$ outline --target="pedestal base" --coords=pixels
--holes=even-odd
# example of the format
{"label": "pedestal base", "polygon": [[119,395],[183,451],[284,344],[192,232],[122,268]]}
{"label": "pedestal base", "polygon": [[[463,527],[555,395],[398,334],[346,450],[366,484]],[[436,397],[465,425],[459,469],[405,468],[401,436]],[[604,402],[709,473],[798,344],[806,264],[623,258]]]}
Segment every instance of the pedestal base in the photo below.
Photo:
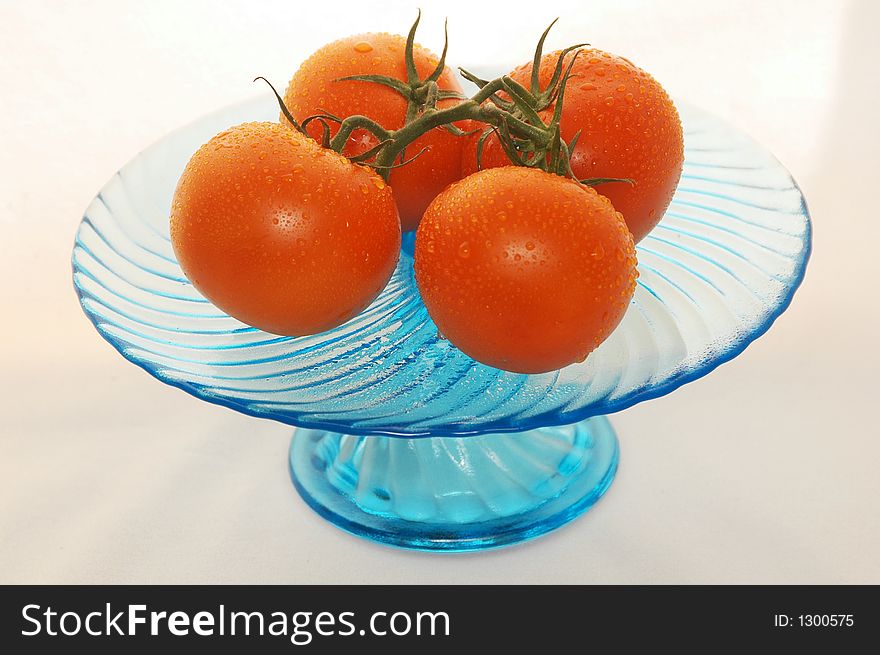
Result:
{"label": "pedestal base", "polygon": [[569,522],[596,502],[608,488],[616,470],[619,453],[615,434],[606,417],[595,417],[573,425],[543,428],[519,433],[485,435],[470,437],[402,438],[346,435],[309,429],[297,429],[290,450],[290,470],[295,487],[310,506],[328,520],[353,534],[395,546],[423,550],[464,551],[504,546],[538,536]]}

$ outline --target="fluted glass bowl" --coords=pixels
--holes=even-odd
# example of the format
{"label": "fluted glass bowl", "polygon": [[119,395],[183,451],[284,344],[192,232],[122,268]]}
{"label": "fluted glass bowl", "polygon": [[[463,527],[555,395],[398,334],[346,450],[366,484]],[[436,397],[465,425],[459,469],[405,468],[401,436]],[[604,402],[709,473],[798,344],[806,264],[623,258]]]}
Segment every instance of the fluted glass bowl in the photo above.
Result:
{"label": "fluted glass bowl", "polygon": [[[132,159],[105,186],[86,209],[73,249],[73,281],[84,311],[97,329],[123,356],[161,380],[202,399],[249,414],[310,429],[291,454],[296,483],[313,507],[349,530],[404,546],[460,550],[517,541],[565,522],[579,501],[581,511],[604,491],[616,466],[616,444],[606,443],[592,455],[592,486],[583,489],[584,473],[569,460],[584,432],[613,440],[613,431],[598,417],[659,396],[700,377],[737,355],[785,310],[802,279],[810,249],[810,223],[803,197],[788,172],[764,148],[717,118],[687,106],[680,107],[685,131],[685,164],[680,186],[660,225],[638,245],[639,281],[632,303],[617,330],[584,362],[542,375],[513,374],[478,364],[441,338],[421,302],[413,277],[412,236],[405,236],[400,262],[388,286],[368,309],[345,325],[320,335],[292,338],[269,335],[231,318],[204,299],[183,276],[170,244],[168,218],[175,183],[192,153],[219,130],[247,120],[277,120],[275,100],[269,95],[218,111],[171,134]],[[515,441],[498,442],[498,433],[544,430],[546,458],[517,474],[508,463],[523,454],[498,455]],[[402,483],[404,469],[412,480],[442,449],[464,480],[445,480],[446,487],[419,491]],[[490,477],[479,467],[494,466],[534,495],[530,501],[492,507],[499,494],[480,487]],[[437,497],[452,498],[463,484],[496,516],[487,518],[474,509],[437,512]],[[577,491],[553,484],[536,494],[542,478],[580,475]],[[364,458],[370,456],[371,475],[386,481],[369,485],[370,502],[364,500]],[[429,501],[413,514],[400,509],[420,494]],[[398,523],[361,530],[365,516]],[[357,506],[354,519],[333,504],[338,500]],[[399,437],[398,443],[364,441],[367,436]],[[545,429],[580,422],[581,429],[558,432]],[[414,445],[422,437],[435,441],[438,447]],[[444,525],[425,536],[423,524]],[[418,462],[401,463],[421,448]],[[522,526],[508,520],[528,514]]]}
{"label": "fluted glass bowl", "polygon": [[764,331],[787,306],[804,273],[809,247],[809,222],[802,195],[785,169],[768,153],[740,133],[704,112],[683,108],[687,158],[680,186],[662,222],[638,245],[639,281],[632,303],[619,328],[584,362],[542,375],[513,374],[478,364],[441,338],[420,300],[406,244],[394,277],[372,306],[347,324],[320,335],[295,338],[273,336],[238,322],[207,302],[183,276],[169,241],[168,216],[175,183],[192,153],[220,129],[247,120],[276,120],[278,110],[270,96],[221,110],[169,135],[134,158],[109,181],[89,206],[77,234],[73,256],[74,282],[85,312],[102,335],[124,356],[161,380],[208,401],[251,414],[300,426],[375,435],[439,436],[525,430],[609,413],[670,391],[705,374],[734,356]]}

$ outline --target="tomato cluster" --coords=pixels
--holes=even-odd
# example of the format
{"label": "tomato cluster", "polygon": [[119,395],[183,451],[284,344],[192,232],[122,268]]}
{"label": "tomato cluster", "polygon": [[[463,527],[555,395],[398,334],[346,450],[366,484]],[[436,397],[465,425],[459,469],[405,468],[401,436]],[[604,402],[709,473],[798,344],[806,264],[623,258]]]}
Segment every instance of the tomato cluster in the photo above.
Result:
{"label": "tomato cluster", "polygon": [[[683,156],[681,127],[674,105],[657,82],[627,60],[589,48],[536,55],[537,74],[529,63],[492,82],[475,79],[482,91],[467,99],[443,56],[438,58],[413,42],[414,28],[409,38],[387,34],[360,34],[325,45],[300,66],[285,91],[279,123],[244,123],[217,135],[195,153],[180,179],[171,210],[171,240],[184,273],[209,301],[243,322],[276,334],[298,336],[326,331],[345,322],[367,307],[387,284],[398,259],[402,232],[416,229],[415,278],[426,307],[441,334],[475,361],[521,374],[545,372],[582,360],[615,329],[630,303],[637,275],[635,245],[661,219],[679,179]],[[591,188],[598,178],[612,180]]]}

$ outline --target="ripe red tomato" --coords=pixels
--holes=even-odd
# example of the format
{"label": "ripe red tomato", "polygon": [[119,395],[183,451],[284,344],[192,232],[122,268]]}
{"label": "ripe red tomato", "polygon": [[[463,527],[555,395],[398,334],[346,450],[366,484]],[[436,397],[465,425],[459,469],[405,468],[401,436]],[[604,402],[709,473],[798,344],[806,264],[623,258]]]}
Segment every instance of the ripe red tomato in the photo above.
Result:
{"label": "ripe red tomato", "polygon": [[[637,243],[659,222],[670,202],[680,177],[683,160],[683,140],[681,124],[676,108],[664,89],[649,75],[624,58],[594,49],[580,50],[565,92],[560,128],[562,138],[569,142],[577,132],[581,132],[571,159],[572,169],[578,178],[628,178],[634,180],[634,185],[616,182],[599,185],[597,191],[611,200],[615,208],[622,213]],[[493,136],[485,142],[482,163],[483,168],[508,165],[509,160]],[[544,55],[539,70],[539,79],[543,89],[548,84],[559,56],[558,52]],[[472,136],[464,149],[462,175],[476,171],[476,136]],[[530,63],[516,68],[509,76],[529,89],[532,67]]]}
{"label": "ripe red tomato", "polygon": [[[301,65],[291,80],[284,96],[285,103],[295,119],[301,121],[311,115],[328,112],[341,118],[353,115],[365,115],[389,130],[396,130],[403,126],[406,118],[407,102],[398,92],[385,86],[364,81],[336,81],[342,78],[356,75],[373,74],[406,80],[404,53],[405,39],[399,35],[370,33],[351,36],[323,46]],[[415,229],[430,201],[446,186],[460,177],[462,140],[444,129],[436,128],[420,137],[407,148],[406,155],[410,157],[427,147],[423,154],[413,161],[392,171],[389,180],[399,212],[404,232]],[[343,152],[349,156],[357,155],[377,145],[377,139],[365,130],[356,130]],[[439,59],[416,43],[414,54],[416,69],[423,80],[436,68]],[[447,66],[438,80],[439,89],[462,91],[452,71]],[[313,137],[320,138],[321,128],[316,121],[307,128]],[[439,108],[451,106],[455,100],[445,100],[438,103]],[[331,123],[331,135],[337,131],[337,125]]]}
{"label": "ripe red tomato", "polygon": [[193,154],[180,179],[174,195],[170,221],[172,243],[183,272],[196,288],[219,308],[243,322],[269,332],[293,336],[318,333],[339,325],[359,313],[380,293],[392,274],[398,258],[401,237],[398,217],[390,189],[372,170],[355,164],[287,126],[276,123],[245,123],[218,134]]}
{"label": "ripe red tomato", "polygon": [[541,373],[581,361],[609,335],[622,318],[634,291],[637,274],[634,241],[622,218],[606,198],[575,181],[535,169],[503,166],[478,172],[448,187],[430,204],[417,231],[415,250],[415,276],[422,298],[440,333],[473,359],[496,368],[523,373]]}

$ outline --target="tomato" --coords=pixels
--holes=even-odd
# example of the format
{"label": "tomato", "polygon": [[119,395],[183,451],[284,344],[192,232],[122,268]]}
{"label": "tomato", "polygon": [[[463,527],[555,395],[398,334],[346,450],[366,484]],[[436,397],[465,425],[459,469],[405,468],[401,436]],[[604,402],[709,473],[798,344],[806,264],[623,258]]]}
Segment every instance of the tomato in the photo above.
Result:
{"label": "tomato", "polygon": [[[570,142],[577,132],[581,132],[571,159],[572,168],[577,178],[631,178],[635,184],[613,182],[596,186],[598,191],[609,198],[616,209],[622,213],[637,243],[659,222],[670,202],[680,177],[683,160],[683,138],[680,120],[674,104],[662,87],[649,75],[624,58],[594,49],[583,49],[572,68],[572,77],[566,88],[560,127],[562,138]],[[486,141],[482,161],[483,168],[508,165],[509,161],[494,136]],[[540,62],[539,77],[542,89],[548,84],[559,56],[558,52],[545,55]],[[464,149],[462,175],[476,171],[476,135]],[[529,89],[532,67],[530,63],[519,67],[509,75],[515,80]]]}
{"label": "tomato", "polygon": [[188,163],[175,190],[170,219],[171,241],[186,278],[213,304],[243,322],[271,333],[293,336],[318,333],[339,325],[363,310],[381,291],[395,269],[401,239],[399,221],[390,189],[377,174],[320,145],[286,125],[275,123],[245,123],[220,133],[201,147]]}
{"label": "tomato", "polygon": [[[366,115],[390,131],[398,129],[405,124],[407,102],[396,90],[375,83],[359,81],[336,81],[353,75],[374,74],[406,80],[404,53],[405,39],[399,35],[370,33],[352,36],[323,46],[301,65],[291,80],[284,96],[285,103],[294,118],[300,122],[312,114],[327,113],[343,118],[353,115]],[[426,148],[425,152],[413,161],[392,171],[389,179],[396,200],[404,231],[413,230],[430,202],[443,188],[460,177],[462,140],[443,128],[436,128],[418,138],[405,150],[408,158]],[[378,144],[378,140],[366,130],[356,130],[343,152],[350,156],[360,154]],[[421,79],[425,79],[436,67],[439,59],[417,44],[414,49],[414,60]],[[447,66],[438,79],[438,88],[460,92],[461,88],[452,71]],[[317,121],[308,125],[309,134],[318,139],[322,130]],[[436,106],[443,108],[453,104],[455,100],[442,100]],[[331,123],[331,133],[335,134],[338,125]]]}
{"label": "tomato", "polygon": [[440,333],[470,357],[489,366],[521,373],[541,373],[581,361],[610,334],[623,316],[634,291],[637,274],[634,241],[621,216],[605,197],[573,180],[530,168],[508,166],[480,171],[448,187],[430,204],[417,231],[414,257],[416,281],[425,304]]}

